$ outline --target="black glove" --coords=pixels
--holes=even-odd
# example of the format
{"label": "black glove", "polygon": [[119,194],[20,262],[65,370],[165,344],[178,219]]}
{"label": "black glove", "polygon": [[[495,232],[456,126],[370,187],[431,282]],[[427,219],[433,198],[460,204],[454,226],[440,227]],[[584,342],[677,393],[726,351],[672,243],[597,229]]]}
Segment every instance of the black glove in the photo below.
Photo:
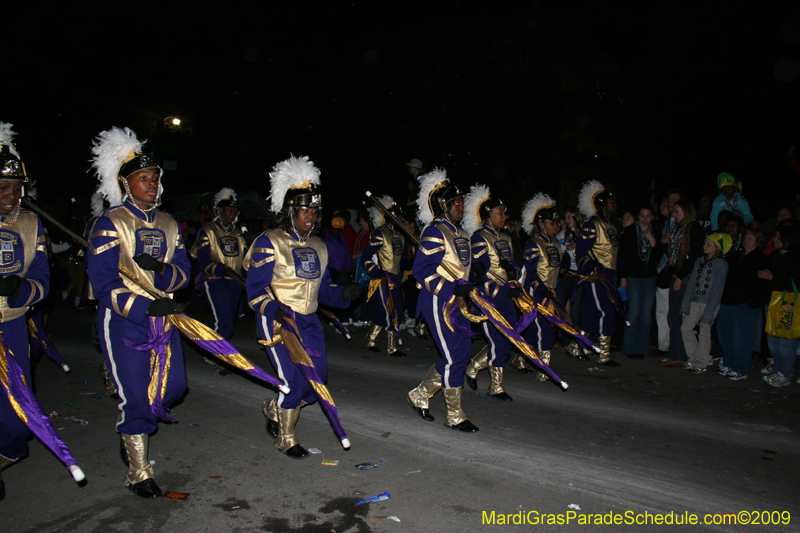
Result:
{"label": "black glove", "polygon": [[473,273],[475,274],[476,278],[480,278],[486,274],[486,268],[484,264],[480,262],[476,262],[472,264],[471,268]]}
{"label": "black glove", "polygon": [[149,316],[161,317],[173,314],[180,314],[181,311],[173,300],[169,298],[160,298],[153,301],[150,305],[147,312]]}
{"label": "black glove", "polygon": [[464,298],[468,297],[472,290],[473,286],[469,284],[458,284],[453,290],[453,294],[459,297],[464,297]]}
{"label": "black glove", "polygon": [[21,284],[21,278],[17,275],[11,275],[4,277],[0,278],[0,296],[9,296],[13,294]]}
{"label": "black glove", "polygon": [[385,273],[382,269],[377,268],[373,270],[374,274],[370,274],[371,279],[381,279],[385,277]]}
{"label": "black glove", "polygon": [[141,254],[132,258],[141,269],[146,270],[157,272],[161,272],[163,270],[164,264],[158,261],[149,254]]}
{"label": "black glove", "polygon": [[509,280],[516,279],[516,270],[508,260],[504,259],[499,262],[501,269],[502,267],[505,271]]}
{"label": "black glove", "polygon": [[551,289],[546,289],[544,293],[544,296],[549,299],[555,300],[556,298],[556,292]]}
{"label": "black glove", "polygon": [[523,290],[519,287],[512,287],[508,289],[507,296],[509,298],[519,298],[522,294]]}
{"label": "black glove", "polygon": [[348,300],[355,300],[359,299],[363,295],[365,291],[365,287],[361,285],[357,284],[351,284],[346,286],[343,290],[342,295],[343,299]]}
{"label": "black glove", "polygon": [[276,311],[273,318],[277,322],[281,324],[283,324],[284,320],[287,318],[291,318],[291,314],[285,311],[283,308],[279,307]]}

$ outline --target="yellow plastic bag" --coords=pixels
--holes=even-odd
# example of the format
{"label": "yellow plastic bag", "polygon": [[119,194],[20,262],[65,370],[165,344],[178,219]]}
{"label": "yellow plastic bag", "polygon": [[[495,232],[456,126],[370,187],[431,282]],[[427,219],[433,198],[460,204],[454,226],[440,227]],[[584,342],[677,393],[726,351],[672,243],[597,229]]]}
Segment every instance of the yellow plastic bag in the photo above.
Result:
{"label": "yellow plastic bag", "polygon": [[793,294],[787,291],[780,292],[774,290],[771,296],[767,313],[766,328],[766,333],[775,337],[790,339],[800,339],[800,303],[797,287],[792,279]]}

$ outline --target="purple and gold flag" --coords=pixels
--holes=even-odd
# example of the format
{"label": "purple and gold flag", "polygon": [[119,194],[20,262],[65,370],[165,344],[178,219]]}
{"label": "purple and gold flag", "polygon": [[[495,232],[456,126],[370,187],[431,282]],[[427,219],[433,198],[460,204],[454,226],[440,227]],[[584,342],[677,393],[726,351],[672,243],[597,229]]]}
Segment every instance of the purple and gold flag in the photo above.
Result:
{"label": "purple and gold flag", "polygon": [[272,342],[261,341],[264,345],[273,346],[282,342],[288,351],[292,360],[311,386],[343,447],[346,449],[350,449],[350,442],[345,433],[340,421],[337,408],[327,388],[315,368],[312,358],[322,356],[307,348],[297,327],[293,311],[288,306],[282,306],[287,313],[291,314],[291,318],[285,317],[282,323],[276,324]]}
{"label": "purple and gold flag", "polygon": [[40,344],[43,350],[50,359],[60,366],[65,372],[69,372],[70,369],[53,345],[43,326],[40,313],[34,313],[27,319],[27,323],[30,339]]}
{"label": "purple and gold flag", "polygon": [[83,480],[85,476],[65,443],[61,440],[41,406],[38,400],[29,388],[26,378],[13,353],[6,349],[5,343],[2,339],[2,332],[0,332],[0,384],[10,403],[17,415],[26,425],[68,468],[75,481],[79,482]]}

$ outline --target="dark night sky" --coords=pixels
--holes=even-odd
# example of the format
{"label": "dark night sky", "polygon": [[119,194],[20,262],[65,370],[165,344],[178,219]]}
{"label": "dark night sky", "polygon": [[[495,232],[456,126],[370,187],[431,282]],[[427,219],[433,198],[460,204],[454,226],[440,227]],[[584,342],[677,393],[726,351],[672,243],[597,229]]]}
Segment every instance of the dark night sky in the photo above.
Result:
{"label": "dark night sky", "polygon": [[[428,4],[361,2],[328,2],[324,8],[298,1],[146,2],[124,1],[65,3],[46,9],[36,2],[21,3],[4,14],[4,109],[0,120],[14,123],[20,152],[45,201],[72,196],[88,201],[95,182],[87,173],[92,136],[113,125],[132,127],[162,157],[178,161],[178,170],[165,175],[166,194],[212,191],[227,185],[268,195],[268,169],[291,153],[310,156],[321,169],[326,206],[360,204],[364,189],[405,197],[408,176],[404,162],[417,156],[430,168],[443,165],[458,184],[487,183],[514,207],[541,189],[563,202],[574,202],[581,182],[594,177],[630,196],[655,176],[663,188],[678,183],[694,192],[714,187],[716,174],[728,170],[743,179],[745,195],[767,208],[779,201],[765,186],[793,177],[785,159],[788,146],[800,140],[800,10],[796,2],[591,2],[557,1],[476,3],[448,1]],[[162,127],[164,116],[179,116],[187,127],[180,133]]]}

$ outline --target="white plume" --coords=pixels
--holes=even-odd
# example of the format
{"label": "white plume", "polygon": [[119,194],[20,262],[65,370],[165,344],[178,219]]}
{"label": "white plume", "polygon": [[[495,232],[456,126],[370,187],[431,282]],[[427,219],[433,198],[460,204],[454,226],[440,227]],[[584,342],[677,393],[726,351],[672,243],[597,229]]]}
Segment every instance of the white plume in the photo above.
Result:
{"label": "white plume", "polygon": [[418,219],[422,227],[428,226],[434,219],[434,215],[431,209],[429,201],[430,196],[433,192],[441,187],[445,186],[448,181],[445,169],[441,169],[435,168],[434,170],[417,178],[420,183],[420,191],[416,202],[418,207]]}
{"label": "white plume", "polygon": [[0,122],[0,144],[9,146],[9,150],[16,158],[22,160],[13,142],[14,137],[17,133],[12,130],[13,125],[9,123]]}
{"label": "white plume", "polygon": [[233,201],[237,200],[237,196],[235,192],[232,188],[226,187],[220,190],[214,197],[214,209],[216,209],[217,205],[224,199],[231,197]]}
{"label": "white plume", "polygon": [[528,201],[522,213],[522,223],[526,232],[529,236],[533,236],[536,231],[535,218],[539,210],[549,207],[554,207],[556,203],[549,195],[539,192],[529,201]]}
{"label": "white plume", "polygon": [[480,207],[490,196],[490,191],[488,186],[477,184],[471,187],[470,192],[465,195],[464,200],[464,213],[461,223],[461,227],[470,235],[478,230],[482,222],[480,214]]}
{"label": "white plume", "polygon": [[306,155],[298,159],[292,155],[290,158],[275,165],[270,173],[271,185],[271,209],[275,214],[279,213],[282,207],[286,193],[291,189],[306,188],[312,185],[318,186],[320,183],[320,171]]}
{"label": "white plume", "polygon": [[104,209],[104,199],[102,193],[98,190],[93,193],[91,200],[91,209],[93,217],[97,217],[101,215]]}
{"label": "white plume", "polygon": [[[377,207],[372,207],[368,208],[370,216],[370,220],[374,228],[377,228],[384,224],[384,212]],[[375,198],[385,207],[389,209],[396,203],[391,196],[386,195],[384,196]]]}
{"label": "white plume", "polygon": [[100,183],[97,190],[109,203],[112,207],[122,205],[123,199],[118,178],[120,168],[123,164],[142,152],[143,143],[138,140],[135,133],[127,127],[123,129],[112,127],[111,129],[100,133],[93,144],[92,152],[93,154],[92,165]]}
{"label": "white plume", "polygon": [[594,202],[595,196],[606,189],[598,180],[593,180],[585,183],[579,194],[578,201],[578,208],[587,220],[596,215],[597,211]]}

